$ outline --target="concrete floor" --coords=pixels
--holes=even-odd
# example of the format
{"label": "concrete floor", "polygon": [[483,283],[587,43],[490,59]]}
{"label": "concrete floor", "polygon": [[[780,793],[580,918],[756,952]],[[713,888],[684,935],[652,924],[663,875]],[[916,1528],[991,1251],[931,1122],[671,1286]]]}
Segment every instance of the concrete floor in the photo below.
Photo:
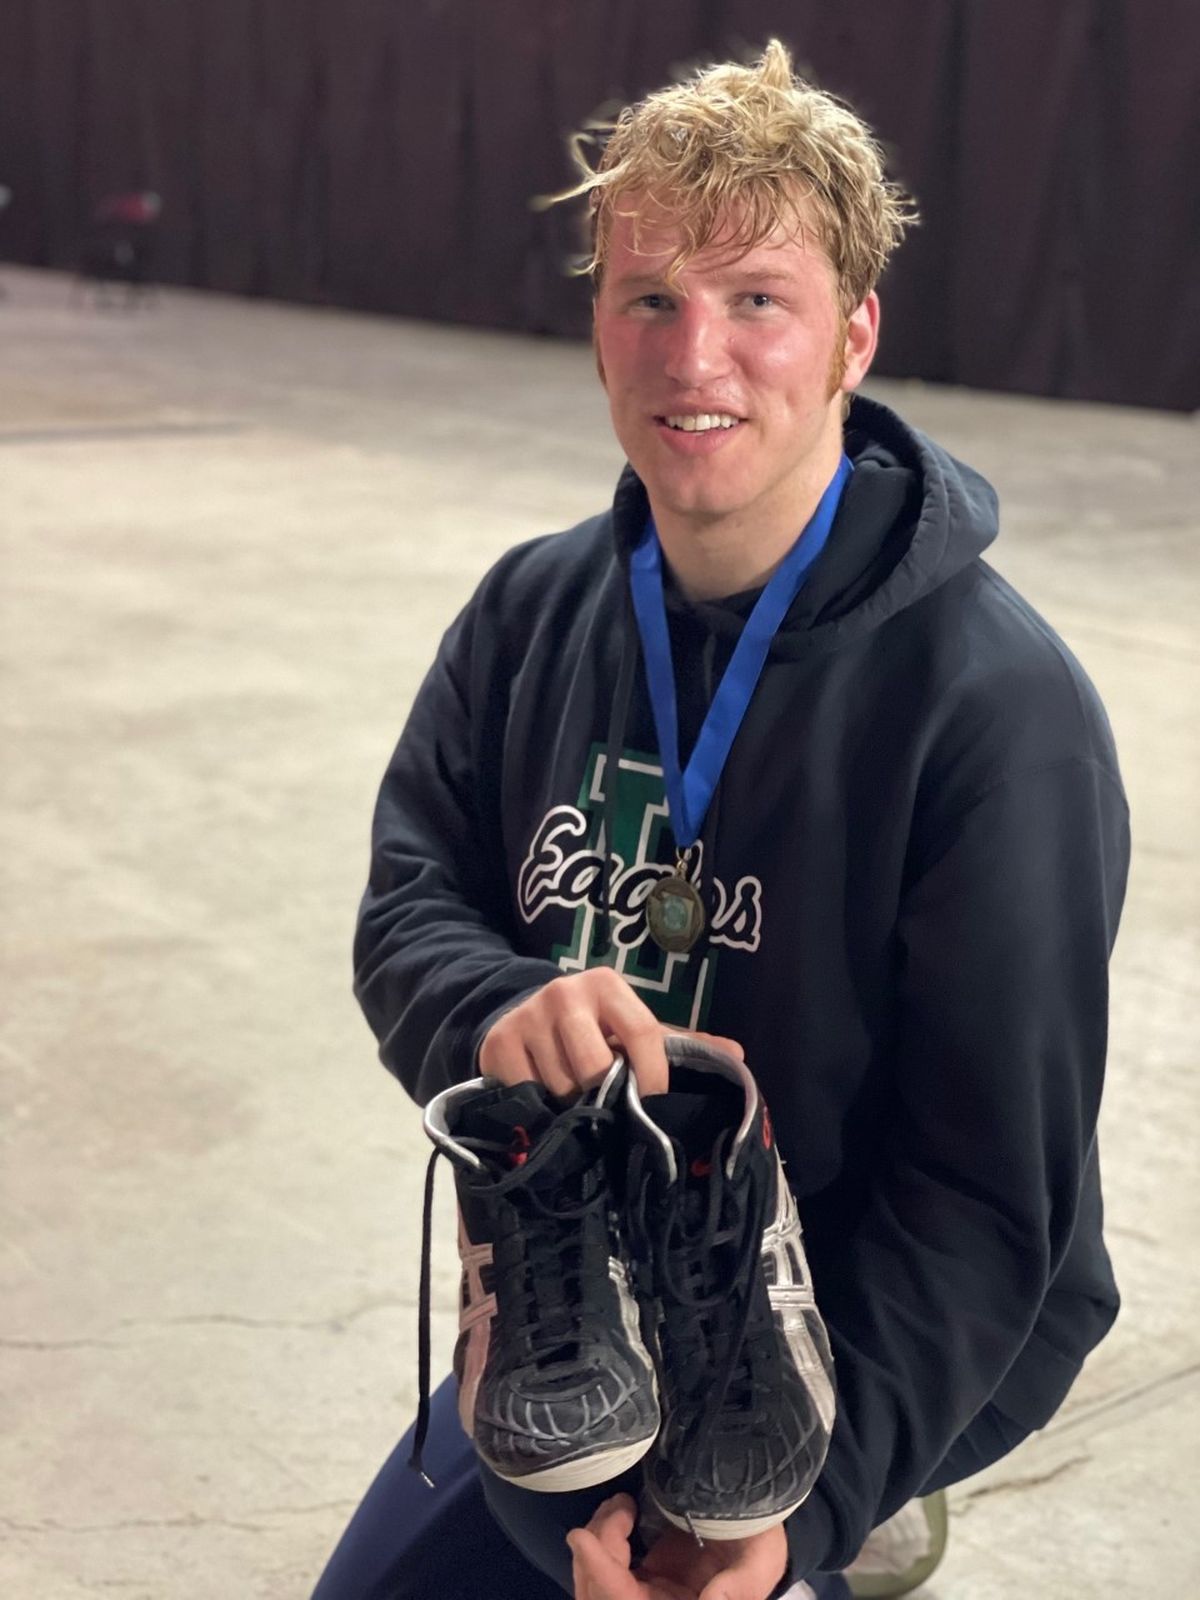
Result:
{"label": "concrete floor", "polygon": [[[17,1600],[78,1600],[110,1591],[133,1600],[303,1600],[340,1529],[412,1411],[419,1191],[426,1150],[412,1106],[379,1066],[349,992],[349,946],[376,783],[437,637],[488,562],[514,541],[587,515],[606,501],[619,460],[585,348],[172,292],[134,315],[69,306],[66,279],[7,269],[0,318],[0,524],[2,555],[3,1186],[0,1250],[0,1592]],[[1200,1429],[1196,1046],[1200,927],[1197,866],[1200,432],[1195,419],[879,383],[875,391],[995,480],[1006,512],[995,562],[1047,613],[1093,673],[1114,719],[1133,809],[1137,857],[1117,959],[1104,1145],[1111,1237],[1127,1307],[1055,1424],[991,1473],[953,1493],[953,1548],[928,1600],[1200,1595],[1195,1439]],[[435,1283],[438,1366],[448,1360],[457,1280],[445,1182]]]}

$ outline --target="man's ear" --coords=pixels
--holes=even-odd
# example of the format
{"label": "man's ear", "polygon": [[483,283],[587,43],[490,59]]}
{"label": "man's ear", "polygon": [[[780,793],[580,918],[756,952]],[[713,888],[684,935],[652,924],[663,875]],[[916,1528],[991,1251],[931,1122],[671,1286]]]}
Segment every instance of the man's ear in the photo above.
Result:
{"label": "man's ear", "polygon": [[607,391],[607,382],[599,342],[598,330],[593,307],[592,343],[596,368],[602,387]]}
{"label": "man's ear", "polygon": [[846,320],[843,371],[840,386],[843,392],[848,393],[860,386],[871,365],[878,345],[880,322],[880,302],[877,294],[873,290]]}

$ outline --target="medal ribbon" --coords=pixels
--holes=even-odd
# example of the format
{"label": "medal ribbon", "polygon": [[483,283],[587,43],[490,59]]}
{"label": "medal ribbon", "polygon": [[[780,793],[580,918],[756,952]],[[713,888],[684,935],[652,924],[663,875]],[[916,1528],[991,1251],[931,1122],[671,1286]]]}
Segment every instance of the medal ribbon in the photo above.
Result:
{"label": "medal ribbon", "polygon": [[696,842],[733,743],[759,681],[772,640],[828,538],[852,464],[844,453],[832,480],[824,492],[814,514],[761,593],[743,629],[704,720],[685,771],[680,772],[675,681],[663,593],[661,547],[652,516],[630,559],[630,579],[633,603],[640,636],[671,821],[677,847],[684,852]]}

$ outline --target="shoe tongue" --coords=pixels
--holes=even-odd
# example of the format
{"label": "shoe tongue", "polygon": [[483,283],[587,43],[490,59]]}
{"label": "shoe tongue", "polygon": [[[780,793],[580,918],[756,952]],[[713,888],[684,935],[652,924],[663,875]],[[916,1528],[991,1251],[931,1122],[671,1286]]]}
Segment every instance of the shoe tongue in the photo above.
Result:
{"label": "shoe tongue", "polygon": [[500,1086],[472,1097],[463,1109],[460,1121],[454,1131],[455,1138],[483,1141],[505,1147],[508,1152],[507,1162],[499,1153],[495,1158],[501,1165],[522,1166],[539,1139],[554,1122],[558,1112],[548,1092],[539,1084],[527,1082],[512,1087]]}
{"label": "shoe tongue", "polygon": [[722,1159],[723,1135],[736,1131],[738,1120],[736,1114],[731,1114],[730,1097],[720,1094],[672,1090],[669,1094],[648,1097],[643,1103],[646,1113],[673,1143],[679,1173],[698,1179],[707,1177],[715,1163]]}

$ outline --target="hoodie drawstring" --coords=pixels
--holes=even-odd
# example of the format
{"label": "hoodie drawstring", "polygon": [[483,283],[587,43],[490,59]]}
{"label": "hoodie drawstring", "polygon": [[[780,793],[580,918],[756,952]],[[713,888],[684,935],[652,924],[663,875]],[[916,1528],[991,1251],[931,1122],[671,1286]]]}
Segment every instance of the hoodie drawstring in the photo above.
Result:
{"label": "hoodie drawstring", "polygon": [[606,742],[601,851],[601,906],[607,950],[612,948],[611,890],[614,871],[613,839],[617,812],[616,805],[621,756],[631,700],[637,660],[636,635],[631,603],[626,595],[626,615],[622,632],[622,647]]}

